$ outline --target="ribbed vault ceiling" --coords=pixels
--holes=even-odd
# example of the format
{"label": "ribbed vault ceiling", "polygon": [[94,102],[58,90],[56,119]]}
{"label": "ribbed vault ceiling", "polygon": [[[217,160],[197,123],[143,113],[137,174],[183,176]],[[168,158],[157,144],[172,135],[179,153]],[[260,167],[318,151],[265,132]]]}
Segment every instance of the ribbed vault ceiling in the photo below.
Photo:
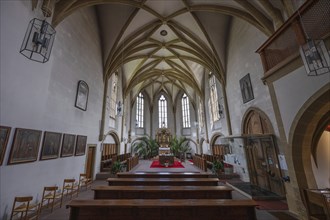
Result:
{"label": "ribbed vault ceiling", "polygon": [[[124,83],[123,91],[125,96],[131,93],[133,98],[143,90],[152,98],[161,91],[166,92],[174,100],[179,92],[183,90],[190,96],[204,96],[202,88],[203,72],[213,71],[222,84],[226,85],[226,47],[232,16],[242,19],[255,27],[266,35],[270,35],[274,32],[273,23],[283,23],[282,16],[280,12],[284,7],[280,0],[57,0],[52,24],[57,25],[69,15],[83,7],[94,6],[98,18],[102,42],[104,69],[104,79],[108,78],[120,68],[123,75]],[[162,31],[166,31],[166,35],[161,35]]]}

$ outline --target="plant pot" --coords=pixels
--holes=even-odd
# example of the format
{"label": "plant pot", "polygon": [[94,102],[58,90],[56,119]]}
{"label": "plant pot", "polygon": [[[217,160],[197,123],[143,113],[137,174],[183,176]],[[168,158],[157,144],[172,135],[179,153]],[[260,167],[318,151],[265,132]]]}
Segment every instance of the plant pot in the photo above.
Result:
{"label": "plant pot", "polygon": [[233,168],[231,167],[225,167],[224,170],[225,174],[232,174],[233,172]]}

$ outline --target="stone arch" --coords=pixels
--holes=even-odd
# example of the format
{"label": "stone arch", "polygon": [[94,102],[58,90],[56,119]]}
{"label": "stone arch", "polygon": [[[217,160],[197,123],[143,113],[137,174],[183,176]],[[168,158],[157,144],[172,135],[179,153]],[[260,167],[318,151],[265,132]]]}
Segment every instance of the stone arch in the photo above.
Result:
{"label": "stone arch", "polygon": [[214,144],[216,141],[218,137],[223,136],[225,135],[221,134],[223,133],[217,132],[213,134],[210,140],[210,145]]}
{"label": "stone arch", "polygon": [[[198,149],[198,143],[193,140],[194,139],[188,138],[186,139],[193,144],[195,148],[195,152],[199,152],[197,151]],[[191,145],[190,144],[190,146],[191,146]]]}
{"label": "stone arch", "polygon": [[105,135],[104,136],[104,137],[101,143],[102,144],[103,144],[107,137],[107,136],[111,136],[114,140],[117,147],[117,153],[121,152],[120,151],[120,139],[116,131],[115,130],[111,130]]}
{"label": "stone arch", "polygon": [[218,132],[217,132],[213,134],[210,140],[210,150],[212,153],[213,154],[214,154],[213,150],[211,146],[213,146],[219,137],[224,136],[222,133]]}
{"label": "stone arch", "polygon": [[323,132],[324,128],[324,122],[329,122],[330,118],[330,95],[329,82],[308,99],[299,110],[294,119],[290,129],[288,141],[289,145],[288,154],[288,160],[292,160],[297,186],[300,193],[303,188],[317,188],[316,181],[313,172],[310,157],[316,150],[315,142],[317,144],[317,138],[320,138],[320,132]]}
{"label": "stone arch", "polygon": [[242,133],[245,134],[273,134],[274,130],[270,120],[268,116],[261,110],[257,108],[253,107],[249,108],[249,110],[248,108],[243,117],[241,128]]}

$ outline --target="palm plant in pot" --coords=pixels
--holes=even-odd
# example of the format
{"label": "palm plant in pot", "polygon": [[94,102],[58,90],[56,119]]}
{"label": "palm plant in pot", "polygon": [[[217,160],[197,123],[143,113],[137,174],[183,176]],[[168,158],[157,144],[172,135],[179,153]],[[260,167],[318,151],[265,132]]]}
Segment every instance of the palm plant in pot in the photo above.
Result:
{"label": "palm plant in pot", "polygon": [[158,155],[159,147],[159,146],[155,139],[153,139],[149,136],[144,136],[138,140],[133,144],[133,148],[134,152],[138,154],[140,158],[146,159],[150,159],[155,156]]}
{"label": "palm plant in pot", "polygon": [[170,143],[170,147],[171,151],[176,157],[180,158],[181,161],[184,161],[185,155],[186,153],[191,152],[191,148],[189,145],[189,141],[186,137],[182,137],[176,138],[178,137],[174,136],[171,141]]}

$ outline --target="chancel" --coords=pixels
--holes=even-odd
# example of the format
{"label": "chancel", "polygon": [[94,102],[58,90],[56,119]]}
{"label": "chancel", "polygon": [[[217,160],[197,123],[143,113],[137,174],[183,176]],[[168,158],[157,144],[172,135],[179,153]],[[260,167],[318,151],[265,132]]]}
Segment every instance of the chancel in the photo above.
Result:
{"label": "chancel", "polygon": [[330,220],[330,44],[330,0],[324,0],[119,0],[17,0],[13,1],[0,1],[0,151],[0,219],[135,219],[187,219],[192,220],[211,219],[325,219]]}

